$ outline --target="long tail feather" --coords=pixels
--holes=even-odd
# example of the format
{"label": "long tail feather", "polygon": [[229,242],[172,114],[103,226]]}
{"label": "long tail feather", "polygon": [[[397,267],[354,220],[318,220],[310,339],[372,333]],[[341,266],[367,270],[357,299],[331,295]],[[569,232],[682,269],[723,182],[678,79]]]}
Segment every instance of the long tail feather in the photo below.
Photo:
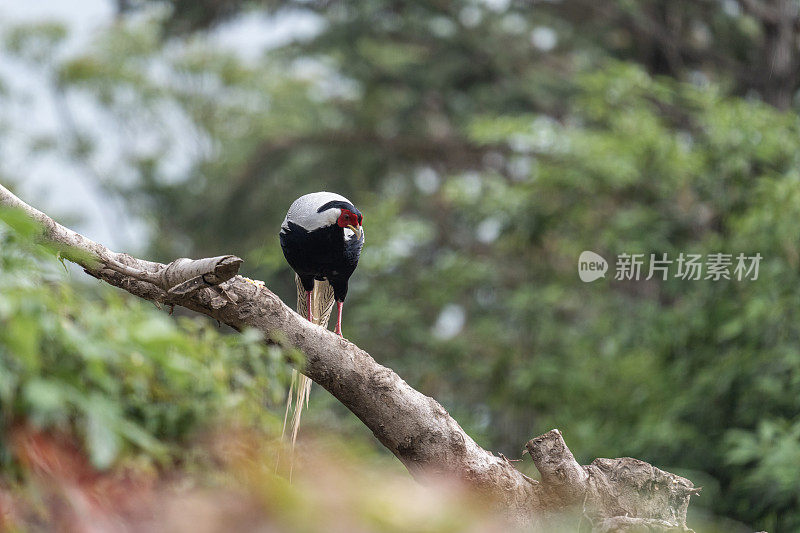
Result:
{"label": "long tail feather", "polygon": [[[312,380],[296,370],[293,370],[291,383],[287,399],[287,404],[282,433],[282,438],[284,437],[290,409],[292,409],[291,425],[290,429],[292,450],[294,449],[303,409],[308,406],[310,395]],[[326,327],[333,309],[334,299],[333,287],[326,281],[316,281],[311,294],[311,318],[313,323]],[[309,317],[307,294],[298,276],[296,276],[297,292],[297,309],[300,316]]]}

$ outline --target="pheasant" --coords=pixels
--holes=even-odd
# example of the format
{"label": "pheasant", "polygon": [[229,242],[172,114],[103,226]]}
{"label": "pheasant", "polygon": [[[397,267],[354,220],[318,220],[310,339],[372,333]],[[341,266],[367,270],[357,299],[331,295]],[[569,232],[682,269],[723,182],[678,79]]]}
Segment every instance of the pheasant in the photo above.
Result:
{"label": "pheasant", "polygon": [[[357,265],[365,239],[362,214],[351,202],[341,195],[329,192],[317,192],[304,195],[293,202],[281,226],[280,241],[284,256],[295,273],[298,298],[297,302],[298,312],[313,323],[326,327],[335,301],[337,308],[336,333],[342,336],[342,318],[343,304],[348,292],[348,282]],[[294,370],[292,378],[284,423],[284,432],[294,395],[294,408],[292,420],[291,440],[294,447],[304,402],[308,406],[312,380]]]}

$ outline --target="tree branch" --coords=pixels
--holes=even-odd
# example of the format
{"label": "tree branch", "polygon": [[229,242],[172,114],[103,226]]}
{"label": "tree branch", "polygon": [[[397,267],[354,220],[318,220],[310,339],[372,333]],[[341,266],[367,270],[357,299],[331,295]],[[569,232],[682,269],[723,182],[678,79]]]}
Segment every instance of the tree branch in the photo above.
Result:
{"label": "tree branch", "polygon": [[[540,483],[517,471],[505,457],[495,455],[477,445],[438,402],[412,388],[392,370],[377,363],[370,355],[345,339],[300,317],[262,284],[236,274],[242,260],[232,255],[200,260],[178,259],[166,265],[115,252],[61,225],[22,201],[0,184],[0,204],[21,209],[44,227],[44,238],[80,252],[69,256],[91,275],[145,299],[170,305],[178,305],[205,314],[238,330],[250,327],[262,331],[270,342],[281,342],[300,349],[306,356],[304,372],[352,411],[415,477],[442,476],[456,477],[479,491],[517,523],[547,529],[550,524],[589,520],[597,531],[623,530],[627,527],[659,524],[677,531],[685,531],[685,517],[690,495],[697,493],[690,481],[633,459],[599,459],[588,466],[579,466],[557,429],[528,442],[526,448],[543,477]],[[605,521],[619,517],[619,523]]]}
{"label": "tree branch", "polygon": [[760,0],[739,0],[739,3],[745,12],[762,22],[776,24],[780,22],[781,13],[780,9],[777,9],[774,5],[770,5]]}

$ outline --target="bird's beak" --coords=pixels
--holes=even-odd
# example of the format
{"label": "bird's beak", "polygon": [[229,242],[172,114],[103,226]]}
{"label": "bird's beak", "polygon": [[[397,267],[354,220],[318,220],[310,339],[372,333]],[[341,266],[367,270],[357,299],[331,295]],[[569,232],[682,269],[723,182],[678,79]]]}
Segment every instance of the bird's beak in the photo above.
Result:
{"label": "bird's beak", "polygon": [[363,235],[361,226],[348,225],[347,228],[352,230],[358,237],[358,240],[362,240],[361,239]]}

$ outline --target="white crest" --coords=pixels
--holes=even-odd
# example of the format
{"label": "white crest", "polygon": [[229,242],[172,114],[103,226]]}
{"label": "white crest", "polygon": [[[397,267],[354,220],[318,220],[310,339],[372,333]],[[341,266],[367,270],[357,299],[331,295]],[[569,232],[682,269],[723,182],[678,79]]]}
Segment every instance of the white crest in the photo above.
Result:
{"label": "white crest", "polygon": [[288,221],[300,226],[307,231],[312,231],[324,227],[332,225],[336,223],[341,213],[341,209],[337,208],[328,209],[322,212],[316,212],[320,207],[331,201],[343,201],[352,204],[349,200],[342,196],[334,193],[324,191],[303,195],[292,203],[282,224],[282,229],[288,229]]}

